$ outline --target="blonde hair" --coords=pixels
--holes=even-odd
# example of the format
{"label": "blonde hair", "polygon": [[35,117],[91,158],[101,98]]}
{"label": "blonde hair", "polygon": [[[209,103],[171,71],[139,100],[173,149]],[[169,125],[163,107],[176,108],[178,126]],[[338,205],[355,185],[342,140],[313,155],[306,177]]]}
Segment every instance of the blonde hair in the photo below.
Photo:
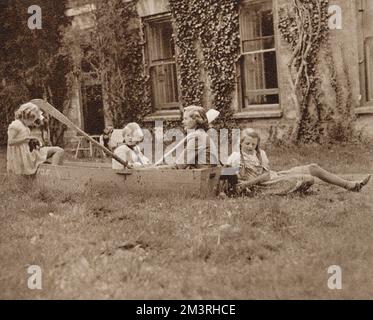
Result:
{"label": "blonde hair", "polygon": [[205,109],[202,107],[194,105],[192,105],[185,108],[184,109],[184,114],[186,113],[190,114],[190,117],[196,122],[197,128],[197,129],[202,128],[200,129],[208,130],[209,129],[209,125]]}
{"label": "blonde hair", "polygon": [[27,103],[23,104],[19,107],[19,108],[15,113],[15,119],[24,120],[32,120],[41,119],[41,111],[38,106],[30,102]]}
{"label": "blonde hair", "polygon": [[122,133],[123,137],[127,134],[131,135],[133,138],[137,138],[136,141],[137,139],[140,143],[143,140],[144,136],[144,135],[141,128],[137,123],[133,122],[131,123],[129,123],[123,128]]}
{"label": "blonde hair", "polygon": [[257,156],[258,160],[259,158],[260,163],[262,163],[261,151],[260,144],[260,135],[252,128],[246,128],[241,131],[240,142],[240,146],[246,137],[256,138],[257,140],[257,145],[255,149]]}

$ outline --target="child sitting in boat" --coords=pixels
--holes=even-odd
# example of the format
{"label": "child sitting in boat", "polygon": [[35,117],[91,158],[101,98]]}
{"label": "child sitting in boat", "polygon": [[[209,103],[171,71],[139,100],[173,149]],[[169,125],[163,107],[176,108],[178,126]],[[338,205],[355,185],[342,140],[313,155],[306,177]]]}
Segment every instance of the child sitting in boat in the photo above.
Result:
{"label": "child sitting in boat", "polygon": [[246,128],[241,132],[240,147],[240,152],[233,153],[228,159],[227,165],[237,169],[238,170],[236,185],[238,193],[245,194],[248,190],[250,194],[253,189],[266,194],[288,194],[297,191],[304,191],[311,187],[314,182],[314,176],[323,181],[343,188],[349,191],[358,192],[369,182],[371,176],[369,175],[364,179],[360,181],[350,181],[337,176],[327,171],[316,164],[311,164],[302,166],[294,167],[288,170],[276,172],[270,170],[269,161],[264,150],[260,149],[260,135],[250,128]]}
{"label": "child sitting in boat", "polygon": [[41,124],[43,119],[41,110],[34,104],[29,102],[20,106],[20,107],[15,114],[15,120],[9,125],[8,130],[7,159],[7,169],[8,173],[24,175],[31,175],[35,174],[40,164],[47,161],[51,162],[54,165],[62,165],[63,161],[64,151],[61,147],[43,147],[41,141],[36,137],[31,136],[30,127]]}
{"label": "child sitting in boat", "polygon": [[[123,160],[128,162],[128,168],[141,167],[141,166],[150,165],[151,163],[149,159],[143,155],[138,144],[142,142],[144,138],[144,135],[140,127],[137,123],[133,122],[126,125],[123,130],[122,133],[124,140],[124,144],[118,147],[114,150],[114,154],[115,154]],[[124,166],[114,159],[112,161],[112,168],[115,170],[123,170]]]}
{"label": "child sitting in boat", "polygon": [[100,136],[99,139],[101,145],[102,145],[111,151],[112,151],[112,146],[110,145],[110,141],[112,134],[114,130],[113,126],[109,125],[108,126],[104,128],[103,132]]}

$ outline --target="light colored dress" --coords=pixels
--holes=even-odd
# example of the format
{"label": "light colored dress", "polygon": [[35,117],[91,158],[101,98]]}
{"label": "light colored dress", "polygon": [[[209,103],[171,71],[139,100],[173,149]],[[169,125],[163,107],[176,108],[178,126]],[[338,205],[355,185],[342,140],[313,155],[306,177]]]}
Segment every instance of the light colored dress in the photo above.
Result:
{"label": "light colored dress", "polygon": [[[40,150],[34,149],[31,153],[27,142],[23,143],[7,147],[7,169],[8,173],[20,174],[25,175],[31,175],[36,173],[38,166],[42,163],[46,161],[47,157],[47,148],[40,148]],[[8,137],[9,135],[9,130],[13,129],[16,133],[15,139],[24,139],[30,136],[30,129],[26,126],[19,120],[15,120],[9,125],[8,130]]]}
{"label": "light colored dress", "polygon": [[[115,153],[118,157],[127,162],[134,167],[140,167],[142,166],[151,164],[150,160],[144,155],[143,154],[140,149],[139,146],[135,146],[132,148],[128,146],[125,143],[114,150],[114,155]],[[112,159],[112,169],[117,170],[123,170],[124,166],[114,159]]]}
{"label": "light colored dress", "polygon": [[227,162],[227,165],[237,169],[238,177],[238,183],[255,178],[267,172],[270,174],[270,179],[267,181],[253,187],[261,193],[270,194],[275,194],[279,195],[288,194],[295,192],[303,192],[310,188],[314,184],[314,179],[309,170],[309,166],[304,166],[294,167],[288,170],[278,172],[270,170],[268,158],[264,150],[260,150],[261,162],[255,153],[251,154],[236,152],[232,153]]}

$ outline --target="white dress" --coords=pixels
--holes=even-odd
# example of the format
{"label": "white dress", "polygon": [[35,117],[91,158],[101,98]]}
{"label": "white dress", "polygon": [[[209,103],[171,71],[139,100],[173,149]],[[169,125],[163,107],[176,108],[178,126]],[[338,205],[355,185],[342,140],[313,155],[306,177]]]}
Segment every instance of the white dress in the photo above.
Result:
{"label": "white dress", "polygon": [[[31,175],[36,173],[38,166],[42,163],[46,161],[47,157],[47,148],[42,148],[39,150],[34,149],[31,153],[27,142],[23,143],[11,146],[7,145],[7,169],[8,173],[20,174],[25,175]],[[15,120],[9,125],[8,130],[8,136],[9,134],[9,130],[13,129],[16,133],[15,139],[22,139],[26,138],[30,136],[30,129],[26,126],[19,120]]]}
{"label": "white dress", "polygon": [[[150,160],[142,154],[141,150],[140,150],[139,146],[135,146],[132,148],[124,144],[114,150],[114,155],[115,153],[118,157],[127,162],[134,167],[138,167],[151,164]],[[123,170],[124,166],[114,159],[112,159],[112,169],[117,170]]]}

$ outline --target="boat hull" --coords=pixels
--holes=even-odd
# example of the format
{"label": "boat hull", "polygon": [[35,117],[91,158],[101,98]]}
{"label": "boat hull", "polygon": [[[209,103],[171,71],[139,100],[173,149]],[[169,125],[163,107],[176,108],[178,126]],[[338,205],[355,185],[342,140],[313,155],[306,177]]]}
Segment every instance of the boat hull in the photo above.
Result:
{"label": "boat hull", "polygon": [[145,168],[122,171],[118,171],[112,170],[109,164],[84,163],[72,162],[61,166],[54,166],[47,164],[42,164],[37,171],[36,178],[37,182],[59,189],[79,189],[101,187],[108,187],[116,189],[121,192],[146,193],[155,194],[164,193],[168,194],[175,193],[205,198],[216,196],[216,189],[218,185],[221,171],[220,167],[197,169],[190,169],[182,170]]}

